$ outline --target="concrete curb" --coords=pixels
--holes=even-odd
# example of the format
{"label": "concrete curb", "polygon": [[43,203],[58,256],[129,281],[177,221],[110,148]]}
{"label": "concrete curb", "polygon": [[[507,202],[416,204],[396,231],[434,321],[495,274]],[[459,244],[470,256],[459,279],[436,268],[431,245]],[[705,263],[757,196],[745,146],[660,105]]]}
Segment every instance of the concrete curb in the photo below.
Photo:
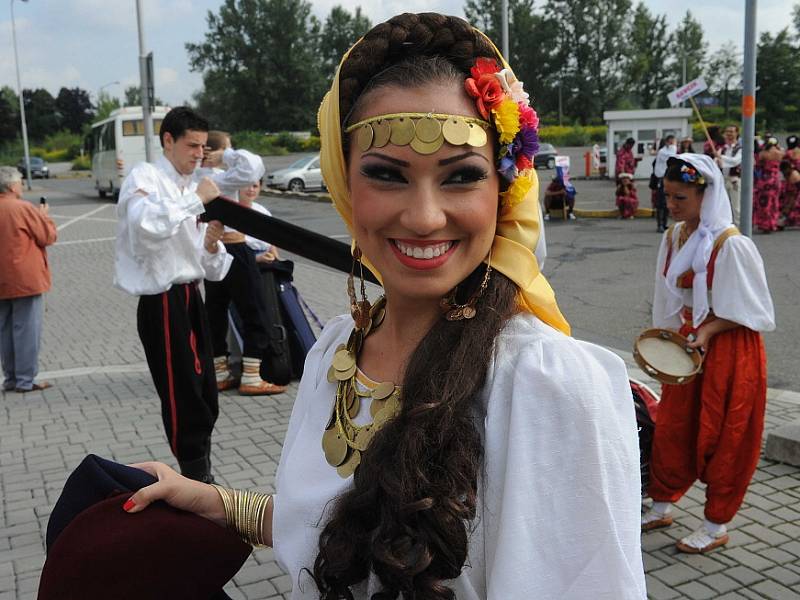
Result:
{"label": "concrete curb", "polygon": [[60,179],[64,180],[69,179],[88,179],[92,177],[91,171],[71,171],[63,173],[51,175],[51,179]]}
{"label": "concrete curb", "polygon": [[[267,197],[271,196],[276,197],[297,199],[306,201],[332,203],[332,199],[329,193],[325,192],[314,193],[308,192],[291,192],[269,188],[261,190],[261,195]],[[619,218],[619,211],[615,209],[599,210],[591,210],[575,208],[574,213],[577,217],[588,218]],[[635,214],[636,217],[645,218],[653,217],[655,211],[650,208],[638,208]]]}

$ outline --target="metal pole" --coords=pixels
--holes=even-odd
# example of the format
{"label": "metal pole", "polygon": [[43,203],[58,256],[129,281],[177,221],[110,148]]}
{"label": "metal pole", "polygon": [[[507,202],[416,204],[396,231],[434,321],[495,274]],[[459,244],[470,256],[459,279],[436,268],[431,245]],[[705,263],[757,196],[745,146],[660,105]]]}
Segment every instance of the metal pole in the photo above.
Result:
{"label": "metal pole", "polygon": [[14,7],[14,0],[10,0],[12,27],[12,34],[16,71],[17,84],[18,88],[21,126],[23,140],[25,168],[26,172],[27,185],[28,191],[32,190],[30,157],[27,130],[24,106],[23,91],[21,83],[15,28]]}
{"label": "metal pole", "polygon": [[145,144],[145,158],[147,162],[153,162],[152,149],[153,127],[150,109],[148,91],[149,87],[147,63],[147,58],[145,50],[142,16],[141,0],[136,0],[136,6],[138,30],[140,78],[140,85],[143,116]]}
{"label": "metal pole", "polygon": [[509,7],[508,0],[502,0],[501,5],[501,24],[502,46],[502,52],[506,60],[510,62],[511,58],[509,54],[509,28],[508,13]]}
{"label": "metal pole", "polygon": [[748,237],[752,237],[753,182],[754,166],[755,107],[756,77],[756,0],[746,0],[745,13],[744,67],[742,109],[742,155],[740,189],[740,231]]}

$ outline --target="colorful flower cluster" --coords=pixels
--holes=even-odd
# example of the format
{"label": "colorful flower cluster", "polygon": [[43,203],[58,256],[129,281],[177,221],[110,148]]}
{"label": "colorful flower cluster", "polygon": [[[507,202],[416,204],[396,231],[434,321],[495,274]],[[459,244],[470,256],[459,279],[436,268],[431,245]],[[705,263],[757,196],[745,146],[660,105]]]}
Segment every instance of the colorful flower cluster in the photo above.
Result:
{"label": "colorful flower cluster", "polygon": [[681,166],[681,178],[684,183],[689,183],[701,185],[705,185],[705,180],[703,176],[694,168],[687,165]]}
{"label": "colorful flower cluster", "polygon": [[522,82],[518,81],[510,69],[501,69],[493,59],[479,57],[471,70],[472,77],[466,79],[465,88],[468,94],[476,99],[476,105],[483,118],[492,121],[498,133],[498,137],[501,147],[498,158],[498,171],[510,184],[506,192],[501,193],[507,206],[512,206],[522,201],[532,185],[529,178],[518,176],[533,167],[533,159],[539,148],[538,128],[539,118],[529,103],[529,95],[524,91]]}

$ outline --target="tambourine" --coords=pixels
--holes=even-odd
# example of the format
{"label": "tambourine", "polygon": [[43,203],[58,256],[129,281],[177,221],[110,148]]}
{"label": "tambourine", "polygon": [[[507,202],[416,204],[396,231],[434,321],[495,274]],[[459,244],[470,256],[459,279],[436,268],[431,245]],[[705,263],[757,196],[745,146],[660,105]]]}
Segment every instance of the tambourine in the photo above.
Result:
{"label": "tambourine", "polygon": [[643,331],[635,341],[633,355],[636,362],[643,371],[662,383],[667,384],[687,384],[702,370],[703,355],[699,350],[689,347],[689,339],[672,330],[653,328]]}

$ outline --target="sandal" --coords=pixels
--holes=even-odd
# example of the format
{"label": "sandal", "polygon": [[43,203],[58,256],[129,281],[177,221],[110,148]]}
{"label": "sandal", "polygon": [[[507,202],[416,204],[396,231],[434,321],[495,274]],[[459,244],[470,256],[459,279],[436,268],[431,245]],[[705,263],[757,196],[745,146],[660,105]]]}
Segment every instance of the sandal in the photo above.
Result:
{"label": "sandal", "polygon": [[704,554],[709,552],[728,543],[729,539],[726,529],[723,528],[719,533],[713,535],[702,525],[698,530],[680,540],[675,545],[680,552],[692,554]]}
{"label": "sandal", "polygon": [[39,383],[34,383],[30,389],[19,388],[15,388],[15,392],[20,393],[25,393],[29,392],[42,391],[52,387],[52,384],[45,382]]}
{"label": "sandal", "polygon": [[282,393],[287,390],[287,386],[278,385],[262,380],[260,382],[252,384],[241,384],[238,389],[238,393],[243,396],[250,396],[273,395]]}
{"label": "sandal", "polygon": [[642,516],[641,525],[641,529],[643,532],[650,531],[655,529],[669,527],[673,522],[673,516],[669,513],[662,513],[658,512],[651,507]]}

